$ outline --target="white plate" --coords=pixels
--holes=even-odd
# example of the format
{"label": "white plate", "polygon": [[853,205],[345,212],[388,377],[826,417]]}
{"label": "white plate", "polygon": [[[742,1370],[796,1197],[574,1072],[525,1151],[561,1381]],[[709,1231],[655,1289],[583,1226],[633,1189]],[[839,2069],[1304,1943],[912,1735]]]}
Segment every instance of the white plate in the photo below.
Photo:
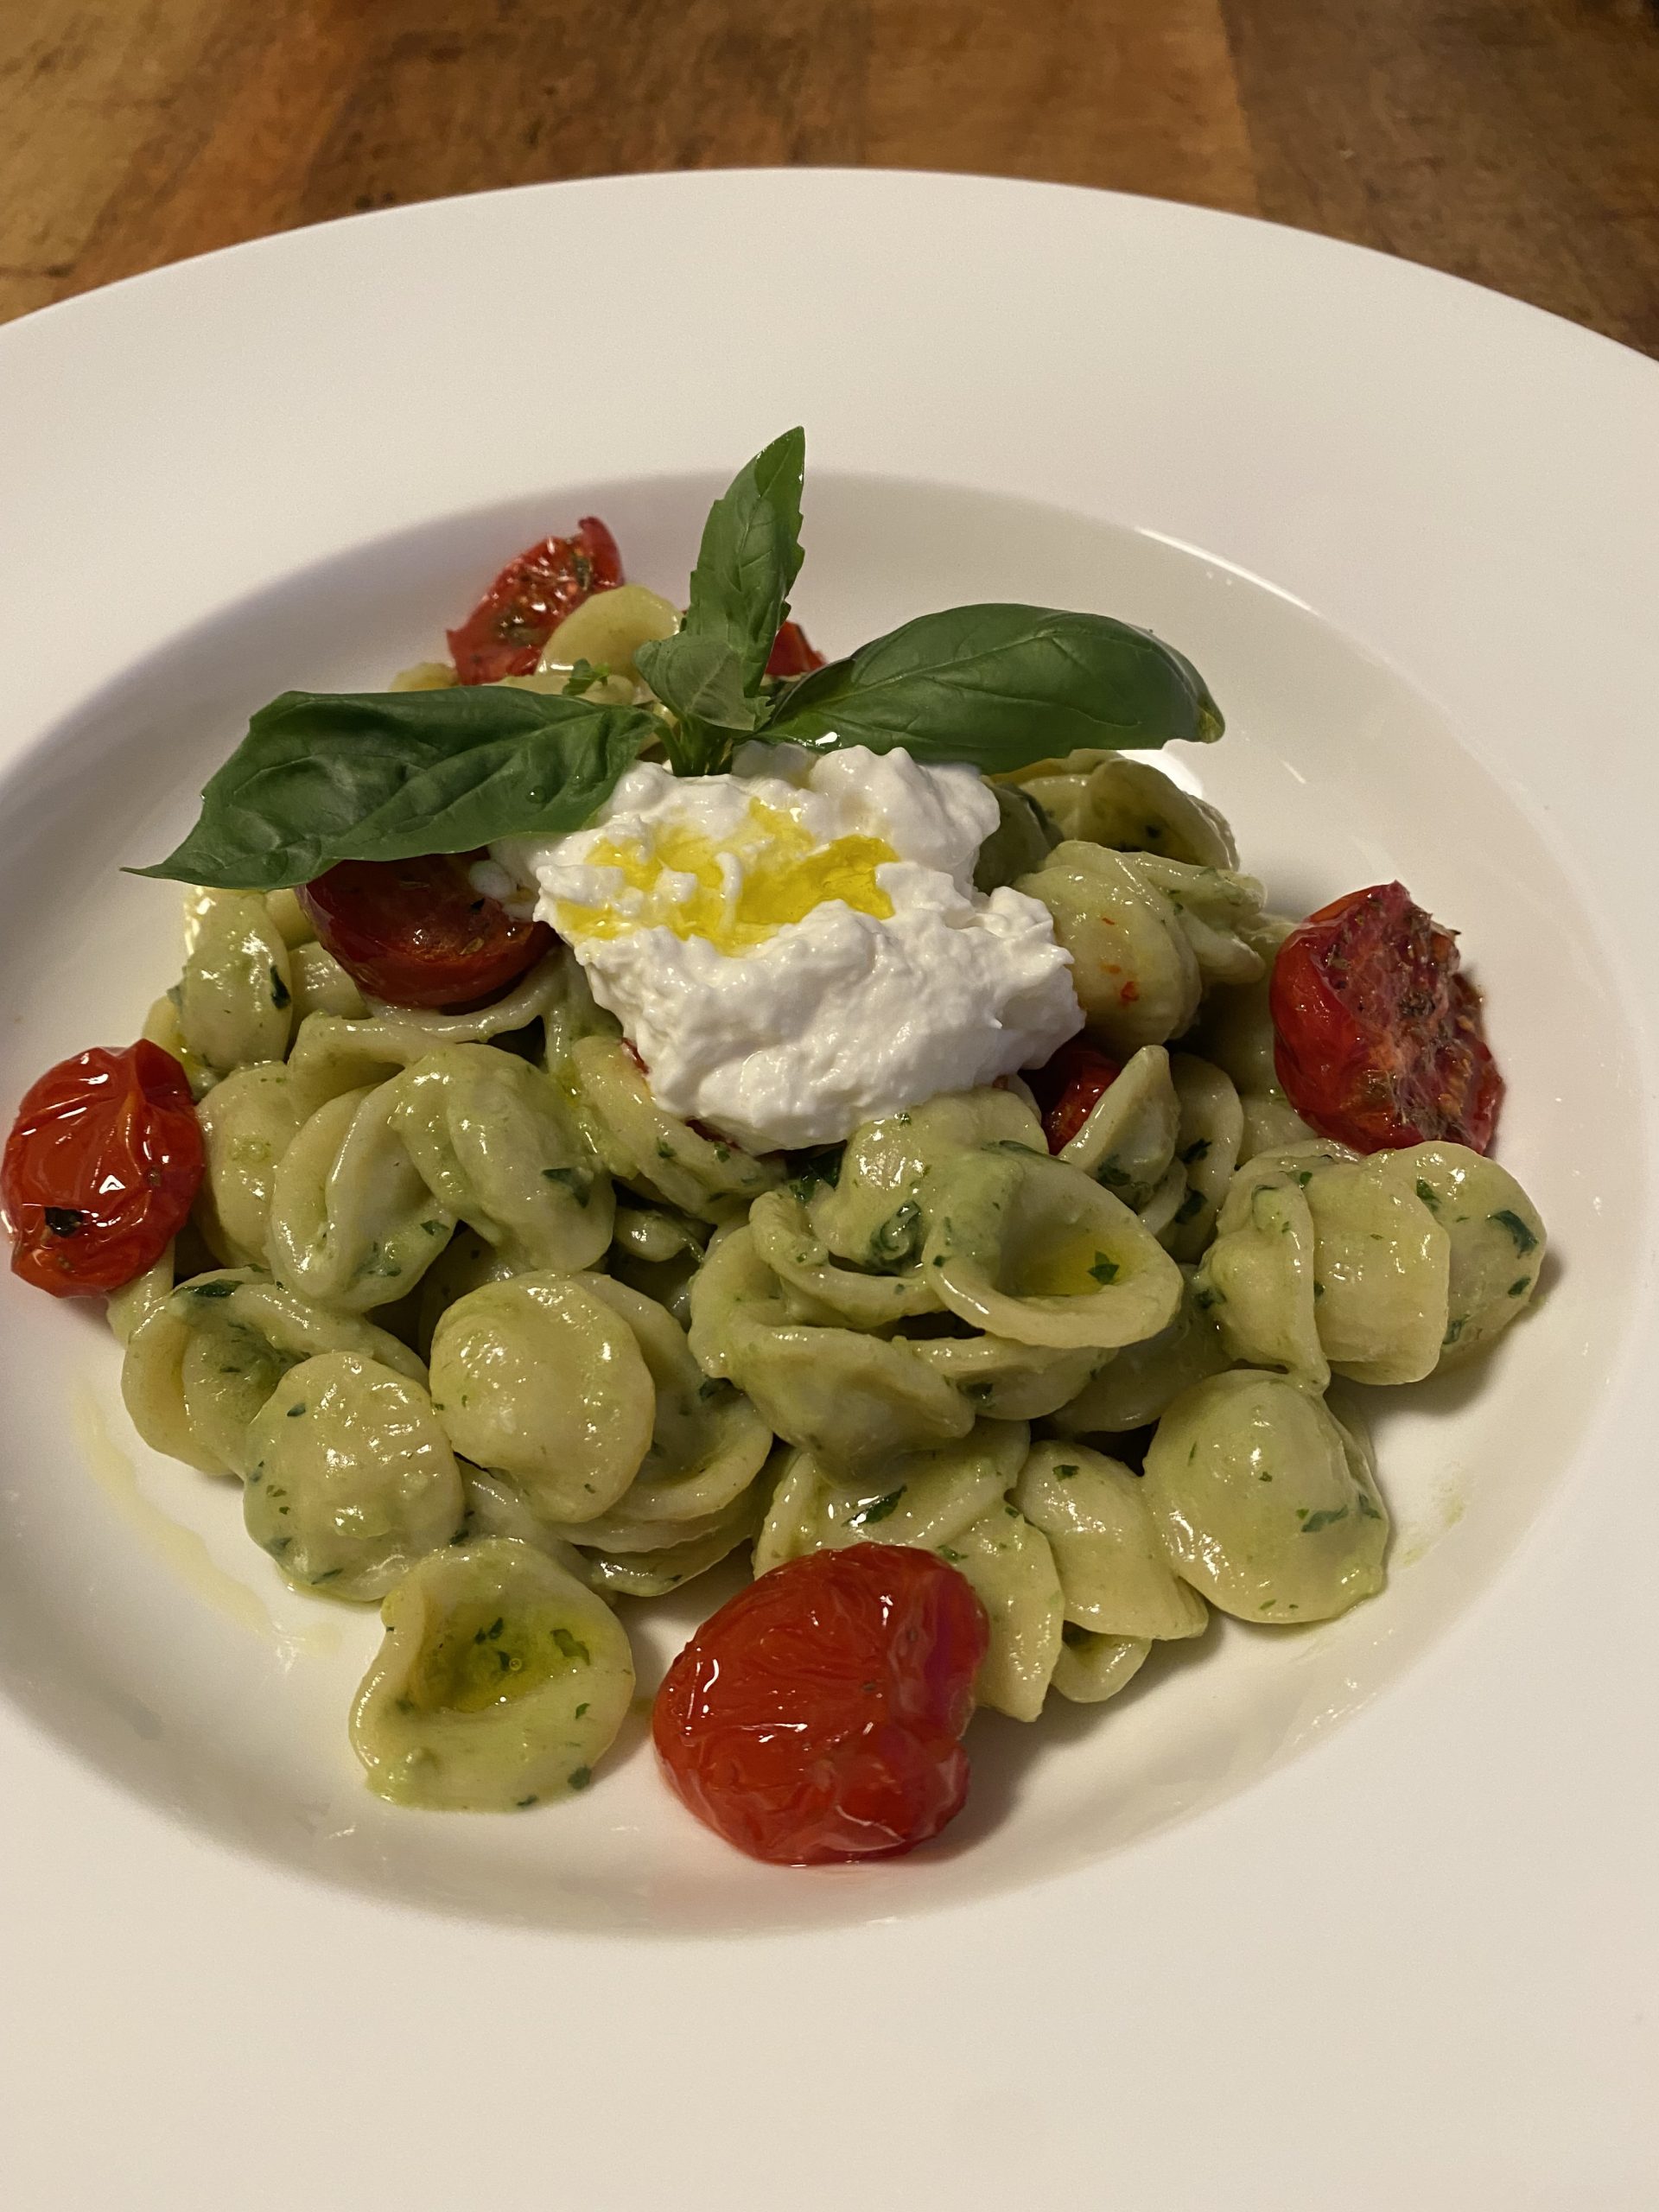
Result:
{"label": "white plate", "polygon": [[4,1103],[51,1058],[130,1033],[175,961],[170,895],[114,871],[165,849],[248,709],[285,685],[366,684],[424,652],[506,552],[585,511],[605,515],[641,580],[677,588],[709,493],[789,422],[809,427],[807,626],[836,649],[922,607],[982,595],[1095,605],[1154,626],[1200,662],[1232,728],[1194,766],[1282,905],[1395,874],[1466,935],[1511,1088],[1501,1150],[1541,1203],[1556,1243],[1548,1299],[1471,1386],[1407,1394],[1379,1420],[1383,1479],[1402,1527],[1389,1592],[1332,1628],[1288,1638],[1235,1631],[1095,1715],[975,1727],[976,1798],[945,1848],[905,1864],[807,1876],[751,1867],[683,1820],[635,1749],[571,1808],[505,1821],[391,1814],[358,1785],[340,1718],[372,1626],[278,1590],[223,1489],[137,1451],[120,1425],[113,1351],[87,1314],[8,1292],[0,1346],[11,1452],[0,1492],[0,1738],[11,1811],[3,1903],[14,2052],[1,2169],[23,2202],[106,2207],[482,2206],[569,2195],[607,2209],[933,2205],[1638,2207],[1659,2189],[1654,2075],[1653,1484],[1650,888],[1659,372],[1631,353],[1488,293],[1312,238],[1161,204],[980,181],[810,172],[618,180],[435,204],[281,238],[119,286],[0,331],[0,404],[10,429],[0,617],[8,682],[0,907],[11,980],[0,1059]]}

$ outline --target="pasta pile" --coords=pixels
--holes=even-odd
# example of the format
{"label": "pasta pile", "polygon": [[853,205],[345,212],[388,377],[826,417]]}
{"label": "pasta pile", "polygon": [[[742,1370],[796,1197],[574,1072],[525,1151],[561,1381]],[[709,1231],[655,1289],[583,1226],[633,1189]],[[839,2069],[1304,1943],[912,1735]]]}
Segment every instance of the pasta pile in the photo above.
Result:
{"label": "pasta pile", "polygon": [[1389,1524],[1361,1427],[1325,1402],[1330,1381],[1405,1384],[1482,1352],[1532,1298],[1544,1226],[1505,1169],[1453,1143],[1358,1157],[1300,1123],[1274,1081],[1266,976],[1288,923],[1268,913],[1220,817],[1141,761],[1094,753],[1006,779],[1041,803],[1061,842],[1006,840],[1011,879],[1051,911],[1093,1037],[1123,1068],[1058,1157],[1021,1083],[938,1098],[863,1125],[836,1151],[761,1158],[670,1116],[563,947],[494,1006],[442,1015],[370,1004],[312,935],[291,893],[193,893],[184,973],[144,1032],[181,1059],[198,1097],[208,1167],[191,1236],[111,1304],[131,1419],[155,1449],[242,1484],[247,1529],[294,1586],[384,1608],[385,1639],[353,1711],[351,1734],[374,1789],[395,1802],[485,1809],[539,1802],[584,1787],[629,1707],[634,1672],[615,1601],[663,1595],[753,1544],[754,1569],[865,1538],[934,1548],[971,1581],[992,1622],[978,1701],[1029,1721],[1051,1691],[1085,1703],[1112,1697],[1160,1643],[1203,1634],[1211,1607],[1255,1623],[1325,1620],[1382,1587]]}

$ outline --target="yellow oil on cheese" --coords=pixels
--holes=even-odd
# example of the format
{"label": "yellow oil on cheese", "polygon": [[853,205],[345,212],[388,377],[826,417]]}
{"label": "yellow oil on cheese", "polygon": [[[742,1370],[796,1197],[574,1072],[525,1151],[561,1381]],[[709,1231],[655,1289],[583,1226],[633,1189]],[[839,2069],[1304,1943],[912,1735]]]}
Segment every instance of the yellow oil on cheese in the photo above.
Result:
{"label": "yellow oil on cheese", "polygon": [[[669,824],[646,842],[626,836],[601,840],[585,855],[584,865],[618,869],[628,888],[642,895],[642,911],[625,915],[613,907],[560,901],[556,910],[557,928],[568,938],[613,938],[648,926],[665,927],[681,938],[702,938],[723,954],[737,954],[757,944],[830,901],[842,901],[857,911],[884,920],[893,916],[892,900],[876,882],[876,868],[898,860],[896,852],[880,838],[854,835],[821,844],[787,811],[753,800],[738,833],[717,844],[703,830]],[[728,887],[720,862],[728,854],[739,864]],[[668,881],[670,877],[690,878],[691,888]]]}

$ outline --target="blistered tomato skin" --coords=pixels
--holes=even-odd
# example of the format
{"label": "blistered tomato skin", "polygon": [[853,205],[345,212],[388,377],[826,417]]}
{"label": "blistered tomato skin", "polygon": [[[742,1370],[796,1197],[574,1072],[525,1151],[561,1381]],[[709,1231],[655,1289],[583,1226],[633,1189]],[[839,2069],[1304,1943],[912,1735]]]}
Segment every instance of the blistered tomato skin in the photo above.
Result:
{"label": "blistered tomato skin", "polygon": [[1050,1154],[1058,1154],[1080,1132],[1096,1104],[1122,1071],[1118,1064],[1081,1038],[1068,1040],[1042,1068],[1024,1071],[1024,1079],[1038,1102]]}
{"label": "blistered tomato skin", "polygon": [[147,1272],[186,1222],[204,1172],[203,1142],[186,1077],[177,1060],[155,1044],[143,1042],[118,1052],[96,1047],[57,1065],[26,1093],[0,1160],[0,1199],[14,1243],[12,1270],[26,1281],[56,1296],[91,1295],[117,1289]]}
{"label": "blistered tomato skin", "polygon": [[501,994],[552,946],[554,936],[545,925],[520,918],[474,889],[468,874],[468,863],[485,856],[479,853],[385,862],[345,861],[300,889],[296,894],[321,942],[366,994],[397,1006],[453,1010],[478,1005]]}
{"label": "blistered tomato skin", "polygon": [[447,633],[452,658],[461,684],[479,684],[534,672],[553,629],[594,593],[618,586],[626,580],[615,539],[601,520],[584,518],[571,538],[551,537],[527,549],[503,569],[463,625]]}
{"label": "blistered tomato skin", "polygon": [[1484,1036],[1479,996],[1461,970],[1455,938],[1395,882],[1357,891],[1320,910],[1290,934],[1278,953],[1268,992],[1278,1078],[1295,1110],[1316,1130],[1363,1154],[1448,1138],[1484,1154],[1491,1146],[1503,1093],[1503,1082]]}
{"label": "blistered tomato skin", "polygon": [[986,1615],[969,1584],[937,1554],[910,1548],[867,1543],[810,1555],[772,1570],[739,1593],[702,1625],[671,1667],[653,1707],[653,1738],[667,1781],[696,1816],[740,1850],[773,1865],[822,1865],[901,1854],[938,1834],[963,1807],[969,1787],[969,1761],[959,1739],[973,1711],[973,1684],[989,1641]]}

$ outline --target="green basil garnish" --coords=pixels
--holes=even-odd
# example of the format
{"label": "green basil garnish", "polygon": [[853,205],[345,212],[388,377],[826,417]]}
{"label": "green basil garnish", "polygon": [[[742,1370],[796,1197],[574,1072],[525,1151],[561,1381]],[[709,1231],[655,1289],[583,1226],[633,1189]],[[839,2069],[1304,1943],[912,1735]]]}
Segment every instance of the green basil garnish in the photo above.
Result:
{"label": "green basil garnish", "polygon": [[790,685],[764,734],[823,750],[861,744],[880,753],[902,746],[920,760],[967,760],[991,775],[1083,748],[1157,747],[1176,739],[1208,742],[1222,734],[1223,720],[1198,672],[1183,656],[1145,632],[1104,615],[991,603],[923,616]]}
{"label": "green basil garnish", "polygon": [[571,831],[587,823],[662,724],[652,712],[507,687],[478,686],[386,694],[285,694],[253,716],[246,739],[204,789],[201,817],[185,842],[164,861],[133,873],[213,886],[270,890],[307,883],[342,859],[385,861],[474,849],[504,836]]}
{"label": "green basil garnish", "polygon": [[[391,861],[474,849],[505,836],[562,835],[588,823],[641,751],[657,743],[678,774],[718,772],[746,734],[825,751],[860,745],[881,752],[902,747],[923,761],[967,761],[992,776],[1080,748],[1154,748],[1176,740],[1206,742],[1222,734],[1222,716],[1192,664],[1149,633],[1102,614],[990,603],[925,615],[820,670],[779,685],[764,672],[799,568],[804,432],[782,435],[746,467],[709,512],[680,631],[639,647],[634,662],[661,706],[606,706],[582,695],[599,674],[584,667],[563,695],[502,684],[385,694],[286,693],[255,715],[241,746],[207,785],[196,828],[168,859],[133,873],[218,887],[270,890],[305,884],[341,860]],[[1054,830],[1025,795],[1003,794],[1001,825],[981,855],[982,888],[1041,861]]]}

